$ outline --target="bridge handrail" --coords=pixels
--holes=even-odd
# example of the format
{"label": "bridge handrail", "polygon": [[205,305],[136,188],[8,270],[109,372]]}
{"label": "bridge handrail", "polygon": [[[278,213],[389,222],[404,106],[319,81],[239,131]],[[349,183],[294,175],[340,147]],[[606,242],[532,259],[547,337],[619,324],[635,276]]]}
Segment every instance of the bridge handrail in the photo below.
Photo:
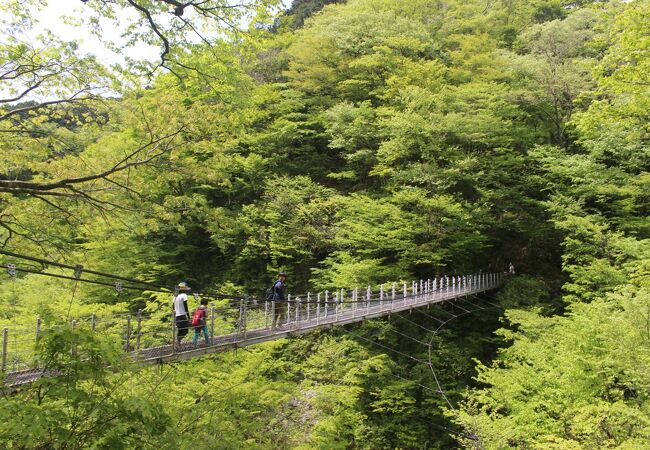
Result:
{"label": "bridge handrail", "polygon": [[[261,301],[253,299],[218,307],[213,303],[209,305],[207,322],[210,345],[219,345],[216,341],[222,338],[235,339],[245,339],[247,335],[275,331],[276,315],[281,315],[283,330],[299,329],[306,324],[335,323],[341,318],[361,317],[365,314],[387,312],[397,307],[448,299],[496,288],[501,285],[506,273],[480,273],[468,275],[447,276],[401,283],[385,283],[376,288],[369,286],[362,289],[356,288],[288,296],[285,302]],[[160,308],[154,311],[140,310],[134,313],[120,313],[103,316],[95,314],[86,317],[76,318],[64,324],[76,327],[86,326],[94,331],[119,340],[123,348],[140,356],[156,357],[155,349],[160,349],[160,354],[191,350],[186,344],[177,345],[175,322],[172,309]],[[45,323],[38,317],[34,328],[11,329],[6,326],[2,331],[2,342],[0,364],[0,372],[7,373],[37,369],[39,361],[34,346],[46,328]]]}

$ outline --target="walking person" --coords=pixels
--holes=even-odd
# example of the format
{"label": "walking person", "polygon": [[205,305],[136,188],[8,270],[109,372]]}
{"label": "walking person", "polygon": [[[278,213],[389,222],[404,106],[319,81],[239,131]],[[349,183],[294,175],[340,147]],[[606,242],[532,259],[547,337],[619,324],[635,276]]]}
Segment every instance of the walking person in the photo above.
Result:
{"label": "walking person", "polygon": [[273,329],[281,328],[283,322],[287,317],[287,305],[284,303],[285,299],[284,291],[285,287],[286,276],[286,272],[279,272],[278,279],[273,286],[273,292],[272,299],[274,307],[273,314],[274,319],[272,326]]}
{"label": "walking person", "polygon": [[190,289],[186,282],[182,282],[177,285],[178,293],[174,298],[173,307],[175,314],[175,320],[177,331],[177,341],[180,346],[181,341],[189,331],[189,311],[187,303],[187,293]]}
{"label": "walking person", "polygon": [[210,343],[208,332],[208,327],[206,322],[207,316],[207,309],[208,299],[202,299],[199,306],[195,311],[192,317],[192,326],[194,327],[194,331],[193,344],[196,346],[202,330],[204,335],[206,345],[209,345]]}

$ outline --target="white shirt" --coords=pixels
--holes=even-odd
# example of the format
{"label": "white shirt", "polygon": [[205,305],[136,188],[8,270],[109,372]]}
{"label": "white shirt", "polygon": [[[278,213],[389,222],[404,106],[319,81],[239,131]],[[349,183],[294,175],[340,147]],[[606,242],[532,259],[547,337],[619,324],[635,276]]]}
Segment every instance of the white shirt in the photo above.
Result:
{"label": "white shirt", "polygon": [[187,301],[187,294],[183,293],[179,293],[174,299],[174,308],[176,316],[183,316],[187,314],[184,303],[185,302]]}

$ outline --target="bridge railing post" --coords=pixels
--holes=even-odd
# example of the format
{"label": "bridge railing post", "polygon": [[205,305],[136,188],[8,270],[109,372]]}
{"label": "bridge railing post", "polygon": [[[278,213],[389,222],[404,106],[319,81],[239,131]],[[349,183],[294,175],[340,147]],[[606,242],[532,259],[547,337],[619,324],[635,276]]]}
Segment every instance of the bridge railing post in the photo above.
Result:
{"label": "bridge railing post", "polygon": [[136,351],[139,351],[140,347],[142,330],[142,311],[140,308],[137,313],[136,337],[136,343],[135,347]]}
{"label": "bridge railing post", "polygon": [[276,329],[276,303],[277,302],[273,301],[271,303],[271,329],[274,330]]}
{"label": "bridge railing post", "polygon": [[35,334],[37,342],[40,337],[42,323],[42,319],[39,317],[37,317],[36,326],[36,332]]}
{"label": "bridge railing post", "polygon": [[409,304],[410,302],[411,304],[416,300],[417,290],[417,283],[416,281],[412,281],[411,294],[412,294],[411,297]]}
{"label": "bridge railing post", "polygon": [[125,340],[124,345],[124,350],[128,352],[130,344],[131,328],[131,314],[128,314],[126,320]]}
{"label": "bridge railing post", "polygon": [[246,339],[248,330],[248,318],[249,306],[245,301],[244,304],[243,319],[244,339]]}
{"label": "bridge railing post", "polygon": [[300,315],[301,303],[301,299],[298,297],[296,297],[295,303],[296,301],[295,316],[295,320],[297,324],[297,327],[299,330],[300,326]]}
{"label": "bridge railing post", "polygon": [[215,317],[215,307],[213,303],[210,308],[210,345],[214,345],[215,340],[214,339]]}
{"label": "bridge railing post", "polygon": [[239,308],[238,328],[237,333],[241,335],[243,332],[243,323],[244,307],[244,303],[243,299],[240,299]]}
{"label": "bridge railing post", "polygon": [[329,298],[329,291],[326,290],[324,294],[324,317],[326,320],[328,316]]}
{"label": "bridge railing post", "polygon": [[306,319],[308,323],[311,319],[311,294],[309,291],[307,294],[307,302]]}
{"label": "bridge railing post", "polygon": [[9,331],[8,327],[4,327],[3,329],[2,346],[2,358],[1,367],[2,373],[6,373],[7,354],[7,350],[9,335]]}
{"label": "bridge railing post", "polygon": [[317,302],[316,313],[317,325],[321,324],[320,323],[321,307],[321,293],[317,293]]}
{"label": "bridge railing post", "polygon": [[403,305],[406,305],[407,297],[407,283],[405,282],[403,282],[403,302],[402,300]]}
{"label": "bridge railing post", "polygon": [[358,296],[358,289],[355,287],[352,291],[352,314],[353,318],[356,317],[356,312],[358,308],[357,302]]}
{"label": "bridge railing post", "polygon": [[286,325],[288,326],[291,320],[291,296],[290,293],[287,297],[286,316]]}
{"label": "bridge railing post", "polygon": [[177,331],[175,321],[176,317],[175,316],[175,312],[176,311],[172,310],[171,315],[171,319],[170,324],[171,322],[171,353],[174,354],[176,349],[177,341],[176,337]]}
{"label": "bridge railing post", "polygon": [[366,314],[368,314],[369,313],[370,303],[372,293],[372,289],[371,286],[367,286],[366,303]]}
{"label": "bridge railing post", "polygon": [[268,313],[269,305],[267,300],[265,300],[264,305],[265,303],[264,318],[265,328],[269,329],[268,328]]}
{"label": "bridge railing post", "polygon": [[380,313],[383,309],[384,295],[384,284],[381,284],[380,286],[379,299],[379,307]]}
{"label": "bridge railing post", "polygon": [[334,295],[333,302],[334,300],[335,316],[335,321],[338,321],[339,315],[339,295],[338,290]]}
{"label": "bridge railing post", "polygon": [[393,282],[391,288],[391,311],[394,307],[394,306],[396,295],[396,284],[397,283]]}
{"label": "bridge railing post", "polygon": [[71,326],[73,331],[72,336],[71,351],[71,355],[72,357],[76,357],[76,352],[77,354],[76,347],[76,340],[75,336],[76,324],[76,320],[72,320]]}

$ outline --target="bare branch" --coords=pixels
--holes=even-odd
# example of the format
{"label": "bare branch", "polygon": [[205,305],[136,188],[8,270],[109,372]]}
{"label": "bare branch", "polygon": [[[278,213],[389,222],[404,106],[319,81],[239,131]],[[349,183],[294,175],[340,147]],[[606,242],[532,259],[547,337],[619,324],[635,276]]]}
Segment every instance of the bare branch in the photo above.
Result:
{"label": "bare branch", "polygon": [[170,45],[169,41],[165,35],[161,32],[154,20],[149,10],[136,2],[135,0],[128,0],[126,1],[143,14],[149,23],[153,32],[162,40],[163,44],[163,50],[160,56],[161,62],[158,67],[155,68],[151,71],[150,76],[159,67],[165,67],[165,63],[167,60],[167,56],[170,52]]}
{"label": "bare branch", "polygon": [[0,116],[0,121],[4,120],[14,115],[30,111],[37,110],[49,106],[57,104],[72,103],[76,103],[80,102],[94,99],[94,96],[92,95],[80,98],[77,98],[78,95],[88,92],[90,92],[90,88],[85,88],[80,90],[75,93],[70,97],[66,99],[62,99],[43,102],[35,105],[27,106],[11,110]]}
{"label": "bare branch", "polygon": [[99,179],[104,179],[108,176],[126,169],[143,165],[162,155],[162,152],[155,153],[141,160],[130,162],[128,161],[149,147],[153,150],[157,149],[160,143],[174,137],[180,133],[183,129],[183,128],[157,139],[152,140],[141,146],[118,162],[111,168],[102,172],[81,177],[63,179],[52,183],[40,183],[12,180],[0,179],[0,192],[19,193],[25,193],[29,194],[38,193],[42,195],[64,195],[54,190],[58,189],[72,189],[73,185]]}

